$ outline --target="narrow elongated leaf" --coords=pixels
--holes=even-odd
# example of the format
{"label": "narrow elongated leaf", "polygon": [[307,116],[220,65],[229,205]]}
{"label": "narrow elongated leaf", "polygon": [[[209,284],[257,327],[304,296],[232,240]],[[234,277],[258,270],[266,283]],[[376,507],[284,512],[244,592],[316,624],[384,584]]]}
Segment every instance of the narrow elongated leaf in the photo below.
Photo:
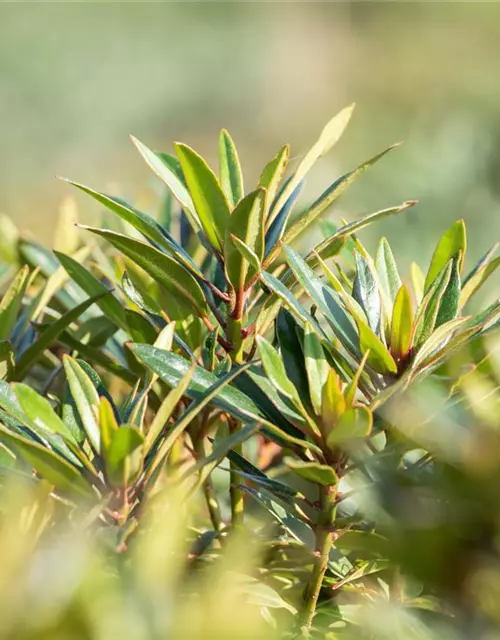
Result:
{"label": "narrow elongated leaf", "polygon": [[257,336],[257,342],[259,351],[264,369],[269,379],[283,395],[293,401],[298,399],[298,395],[296,390],[292,383],[288,378],[284,364],[279,354],[266,339],[261,336]]}
{"label": "narrow elongated leaf", "polygon": [[310,403],[309,388],[302,345],[300,337],[303,332],[302,328],[298,324],[291,313],[287,309],[282,309],[278,315],[276,323],[276,335],[279,343],[281,356],[286,370],[287,376],[295,387],[304,406],[308,407]]}
{"label": "narrow elongated leaf", "polygon": [[[60,262],[70,277],[84,290],[87,295],[92,296],[109,293],[109,289],[101,282],[87,269],[80,263],[70,256],[54,251]],[[126,325],[124,313],[124,309],[117,298],[110,294],[102,298],[98,301],[98,305],[106,316],[114,322],[119,328],[126,329]]]}
{"label": "narrow elongated leaf", "polygon": [[175,147],[200,223],[209,241],[218,251],[222,252],[225,235],[230,213],[228,202],[216,177],[203,158],[187,145],[177,143]]}
{"label": "narrow elongated leaf", "polygon": [[2,299],[0,303],[0,340],[6,340],[9,338],[16,321],[27,285],[29,277],[29,266],[24,266],[16,275]]}
{"label": "narrow elongated leaf", "polygon": [[258,189],[241,200],[235,208],[226,224],[226,231],[224,251],[226,275],[236,291],[240,291],[250,279],[254,277],[258,271],[248,261],[231,240],[232,235],[239,239],[253,252],[260,262],[263,258],[264,248],[264,222],[263,217],[264,213],[265,191],[262,189]]}
{"label": "narrow elongated leaf", "polygon": [[315,303],[325,316],[336,335],[346,348],[353,353],[357,353],[358,337],[351,319],[340,302],[338,294],[323,282],[319,278],[299,255],[294,250],[287,246],[283,246],[288,263],[294,274],[297,279],[311,297]]}
{"label": "narrow elongated leaf", "polygon": [[397,360],[405,357],[412,346],[413,313],[411,300],[409,292],[405,285],[401,285],[394,302],[391,325],[391,330],[390,345],[392,354]]}
{"label": "narrow elongated leaf", "polygon": [[270,216],[271,221],[276,216],[295,189],[315,163],[321,156],[326,154],[336,143],[340,138],[346,127],[351,117],[354,108],[354,104],[340,111],[325,127],[321,133],[319,138],[300,163],[287,186],[279,197],[272,210]]}
{"label": "narrow elongated leaf", "polygon": [[414,334],[413,343],[417,348],[428,339],[434,329],[437,316],[442,298],[447,287],[450,278],[452,267],[451,260],[434,281],[429,289],[426,293],[417,311],[414,327]]}
{"label": "narrow elongated leaf", "polygon": [[421,303],[424,293],[425,281],[425,277],[421,269],[417,263],[412,262],[410,269],[411,282],[414,294],[417,304]]}
{"label": "narrow elongated leaf", "polygon": [[463,220],[459,220],[450,227],[443,235],[439,241],[432,258],[431,263],[425,281],[425,291],[427,291],[433,282],[450,260],[457,257],[460,252],[459,267],[459,272],[461,272],[466,249],[466,232],[465,225]]}
{"label": "narrow elongated leaf", "polygon": [[306,324],[304,335],[304,348],[305,364],[308,380],[310,397],[312,405],[316,414],[320,415],[322,411],[322,407],[323,389],[328,379],[330,368],[328,363],[325,357],[321,343],[310,324]]}
{"label": "narrow elongated leaf", "polygon": [[21,454],[24,459],[42,476],[50,483],[59,489],[71,493],[87,497],[94,493],[82,474],[74,467],[48,448],[11,432],[0,424],[0,441]]}
{"label": "narrow elongated leaf", "polygon": [[378,275],[381,283],[391,302],[393,303],[401,287],[401,281],[395,260],[389,244],[386,238],[382,238],[379,244],[376,256],[376,266]]}
{"label": "narrow elongated leaf", "polygon": [[321,407],[321,415],[324,435],[328,434],[338,421],[339,417],[343,414],[346,408],[346,400],[343,394],[339,377],[333,369],[329,369],[327,379],[323,389]]}
{"label": "narrow elongated leaf", "polygon": [[328,446],[332,449],[352,440],[364,438],[370,435],[373,421],[372,414],[368,408],[359,406],[354,406],[343,413],[334,429],[330,432],[327,442]]}
{"label": "narrow elongated leaf", "polygon": [[243,178],[237,151],[234,143],[227,130],[222,129],[219,140],[219,153],[220,175],[221,186],[225,193],[230,206],[234,207],[244,195]]}
{"label": "narrow elongated leaf", "polygon": [[13,376],[13,380],[21,380],[32,365],[51,344],[59,338],[59,336],[91,306],[108,293],[97,295],[89,298],[74,308],[67,312],[43,331],[35,342],[24,351],[16,364]]}
{"label": "narrow elongated leaf", "polygon": [[429,358],[450,342],[458,328],[467,324],[469,317],[461,317],[449,321],[443,324],[433,332],[429,338],[422,344],[412,363],[411,370],[416,371]]}
{"label": "narrow elongated leaf", "polygon": [[57,433],[63,436],[72,442],[76,442],[71,431],[56,413],[47,399],[37,393],[36,391],[26,384],[16,383],[12,387],[22,409],[31,421],[42,428],[53,433]]}
{"label": "narrow elongated leaf", "polygon": [[125,316],[129,334],[133,341],[142,342],[146,342],[150,344],[154,343],[158,336],[157,332],[152,324],[143,316],[139,313],[131,309],[125,309]]}
{"label": "narrow elongated leaf", "polygon": [[297,186],[274,219],[267,231],[265,237],[265,262],[268,266],[279,252],[280,248],[279,244],[284,234],[293,208],[304,186],[305,182],[301,181]]}
{"label": "narrow elongated leaf", "polygon": [[265,212],[265,218],[267,218],[268,211],[274,200],[280,183],[284,175],[289,161],[290,149],[288,145],[284,145],[280,150],[276,156],[266,165],[259,179],[259,185],[266,189],[267,193]]}
{"label": "narrow elongated leaf", "polygon": [[449,321],[455,319],[458,313],[460,297],[461,287],[459,268],[460,253],[459,256],[452,261],[452,266],[449,280],[440,302],[435,324],[435,328],[436,328]]}
{"label": "narrow elongated leaf", "polygon": [[332,205],[356,179],[377,162],[390,151],[400,145],[400,143],[396,143],[376,155],[353,170],[343,175],[332,183],[310,207],[296,219],[287,231],[284,237],[284,243],[289,244],[308,227]]}
{"label": "narrow elongated leaf", "polygon": [[171,257],[136,239],[111,231],[89,227],[83,227],[104,238],[148,273],[151,277],[159,282],[181,299],[187,302],[201,315],[207,314],[208,309],[205,297],[199,284],[193,276]]}
{"label": "narrow elongated leaf", "polygon": [[361,355],[367,355],[367,363],[371,366],[378,372],[385,375],[397,374],[397,366],[392,356],[387,348],[369,326],[360,319],[356,318],[359,334],[359,340]]}
{"label": "narrow elongated leaf", "polygon": [[353,298],[357,301],[364,311],[368,320],[368,324],[372,330],[377,336],[381,336],[381,299],[376,279],[371,266],[364,256],[355,251],[356,267],[356,274],[353,286]]}
{"label": "narrow elongated leaf", "polygon": [[317,462],[304,462],[295,460],[291,458],[285,458],[284,461],[287,467],[301,477],[311,482],[324,486],[330,486],[338,484],[338,478],[333,468],[327,465],[321,464]]}
{"label": "narrow elongated leaf", "polygon": [[88,375],[76,361],[68,356],[64,356],[63,362],[69,387],[80,418],[88,438],[94,449],[98,454],[100,451],[100,442],[101,438],[99,424],[100,400],[97,390]]}
{"label": "narrow elongated leaf", "polygon": [[[245,281],[251,280],[249,279],[260,271],[261,265],[260,261],[258,257],[247,244],[237,237],[231,234],[230,237],[230,241],[238,251],[241,255],[244,260],[248,263],[249,267],[249,271],[246,275]],[[251,272],[252,276],[249,276]]]}
{"label": "narrow elongated leaf", "polygon": [[111,444],[115,432],[120,428],[116,418],[114,409],[106,397],[100,397],[99,414],[99,420],[101,439],[101,450],[104,456],[105,456]]}
{"label": "narrow elongated leaf", "polygon": [[200,221],[195,211],[195,205],[191,196],[184,182],[180,177],[174,167],[159,154],[152,151],[144,144],[132,136],[131,137],[132,141],[148,165],[167,186],[180,204],[188,217],[190,224],[197,233],[200,229]]}
{"label": "narrow elongated leaf", "polygon": [[463,282],[460,297],[460,308],[464,307],[470,299],[482,286],[496,270],[500,265],[500,257],[497,257],[490,262],[486,262],[481,265]]}

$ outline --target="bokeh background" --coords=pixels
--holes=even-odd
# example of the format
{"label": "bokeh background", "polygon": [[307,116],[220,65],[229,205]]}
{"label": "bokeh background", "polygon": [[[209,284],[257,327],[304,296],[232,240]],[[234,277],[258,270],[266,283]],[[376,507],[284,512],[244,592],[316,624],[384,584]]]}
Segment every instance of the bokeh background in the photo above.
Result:
{"label": "bokeh background", "polygon": [[[0,211],[9,214],[22,229],[50,243],[58,207],[70,188],[54,178],[58,173],[102,190],[111,190],[154,212],[162,187],[143,163],[127,137],[132,133],[155,149],[169,150],[173,140],[186,141],[215,163],[218,131],[224,126],[230,130],[239,147],[248,186],[282,143],[292,142],[292,157],[299,157],[308,149],[327,120],[345,105],[355,101],[358,107],[347,133],[328,157],[320,161],[308,182],[304,198],[310,200],[339,175],[397,140],[406,142],[366,174],[328,214],[331,219],[350,218],[416,197],[421,203],[402,218],[390,218],[363,235],[369,245],[383,232],[397,246],[395,252],[402,261],[429,258],[436,235],[461,216],[469,226],[471,258],[478,258],[500,235],[500,3],[138,3],[0,4]],[[77,195],[80,216],[88,221],[99,212],[95,203]]]}

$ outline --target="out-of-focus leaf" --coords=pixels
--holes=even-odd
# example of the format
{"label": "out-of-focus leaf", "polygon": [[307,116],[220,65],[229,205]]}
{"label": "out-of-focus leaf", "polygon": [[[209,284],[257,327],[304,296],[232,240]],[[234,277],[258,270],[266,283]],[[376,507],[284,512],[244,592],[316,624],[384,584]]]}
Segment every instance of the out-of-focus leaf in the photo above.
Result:
{"label": "out-of-focus leaf", "polygon": [[417,304],[420,304],[424,294],[425,277],[421,269],[417,263],[412,262],[410,269],[410,273],[412,286],[415,297]]}
{"label": "out-of-focus leaf", "polygon": [[220,135],[219,144],[220,181],[223,190],[231,207],[234,207],[244,195],[243,178],[237,151],[234,142],[226,129],[223,129]]}
{"label": "out-of-focus leaf", "polygon": [[321,343],[311,325],[306,324],[304,335],[304,350],[305,364],[307,375],[311,402],[316,414],[320,415],[322,411],[322,407],[323,389],[327,381],[329,375],[330,369],[329,365],[325,357]]}
{"label": "out-of-focus leaf", "polygon": [[154,279],[158,281],[175,294],[192,305],[200,315],[206,314],[208,309],[205,297],[199,284],[191,274],[171,257],[142,242],[115,232],[91,227],[83,227],[104,238],[143,269]]}
{"label": "out-of-focus leaf", "polygon": [[64,367],[69,387],[80,418],[88,438],[94,449],[98,454],[100,451],[100,434],[99,421],[100,401],[98,393],[90,378],[80,365],[72,358],[68,356],[64,356]]}
{"label": "out-of-focus leaf", "polygon": [[4,295],[0,303],[0,340],[5,340],[9,338],[17,318],[29,278],[29,266],[24,266],[17,274]]}
{"label": "out-of-focus leaf", "polygon": [[337,485],[338,479],[336,474],[332,467],[316,462],[304,462],[295,460],[291,458],[285,458],[284,461],[287,467],[301,477],[311,482],[325,486]]}
{"label": "out-of-focus leaf", "polygon": [[78,248],[79,238],[77,226],[78,220],[78,213],[76,203],[73,197],[66,197],[61,203],[56,224],[53,246],[54,249],[68,254],[74,253]]}
{"label": "out-of-focus leaf", "polygon": [[405,285],[401,285],[394,302],[391,325],[391,329],[390,346],[393,357],[397,360],[405,357],[412,345],[413,313],[411,300],[409,292]]}
{"label": "out-of-focus leaf", "polygon": [[432,258],[426,278],[424,290],[427,291],[436,278],[442,271],[450,260],[459,256],[460,253],[458,268],[459,272],[461,272],[466,249],[466,232],[464,220],[460,220],[455,223],[444,233],[439,241]]}
{"label": "out-of-focus leaf", "polygon": [[470,299],[483,285],[496,270],[500,265],[500,257],[498,257],[493,260],[482,265],[475,269],[471,275],[463,282],[460,297],[460,301],[459,305],[461,309],[464,307]]}
{"label": "out-of-focus leaf", "polygon": [[228,202],[216,176],[202,157],[187,145],[177,143],[175,147],[199,220],[209,241],[218,251],[222,252],[226,230],[229,220],[230,211]]}
{"label": "out-of-focus leaf", "polygon": [[59,489],[74,494],[87,497],[91,496],[93,492],[90,486],[78,470],[58,455],[46,447],[13,433],[0,425],[0,441],[21,454],[24,459],[35,468],[37,472],[49,482]]}
{"label": "out-of-focus leaf", "polygon": [[330,433],[327,440],[328,446],[332,449],[352,440],[364,438],[370,435],[373,421],[372,414],[368,408],[360,406],[354,406],[343,413],[334,429]]}

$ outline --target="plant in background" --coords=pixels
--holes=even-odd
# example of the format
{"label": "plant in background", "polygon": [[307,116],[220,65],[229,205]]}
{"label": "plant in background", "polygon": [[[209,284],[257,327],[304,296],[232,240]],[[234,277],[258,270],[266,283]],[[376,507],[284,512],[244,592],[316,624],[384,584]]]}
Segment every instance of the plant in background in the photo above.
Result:
{"label": "plant in background", "polygon": [[[419,612],[431,607],[436,581],[430,576],[414,598],[407,595],[415,568],[388,516],[399,511],[390,498],[404,486],[426,487],[425,472],[438,482],[443,468],[434,447],[400,422],[396,407],[420,387],[414,385],[439,368],[441,385],[458,378],[450,369],[461,346],[478,343],[498,326],[499,303],[472,317],[463,312],[469,300],[499,266],[493,249],[463,278],[466,243],[464,222],[455,223],[440,239],[426,275],[413,264],[410,286],[403,283],[389,244],[383,238],[373,259],[356,234],[383,216],[403,212],[414,204],[412,200],[328,230],[327,237],[303,257],[289,245],[363,172],[393,146],[334,181],[311,206],[300,210],[297,203],[307,172],[339,139],[351,117],[351,106],[331,120],[315,144],[288,176],[289,148],[285,145],[264,169],[256,187],[245,193],[236,146],[225,130],[221,134],[219,175],[187,144],[175,144],[176,155],[152,151],[134,138],[138,151],[169,189],[160,215],[155,219],[118,198],[72,183],[117,216],[100,227],[82,227],[95,237],[76,231],[74,206],[64,204],[54,252],[15,234],[0,253],[12,263],[1,274],[5,293],[0,304],[0,435],[2,467],[26,480],[34,473],[34,483],[65,521],[78,521],[87,512],[90,529],[112,536],[112,549],[122,551],[125,564],[149,533],[148,517],[167,495],[176,495],[172,519],[195,513],[191,527],[179,534],[192,549],[184,559],[198,578],[206,564],[215,572],[229,560],[232,541],[249,534],[264,551],[258,566],[247,566],[237,582],[253,598],[269,626],[282,636],[322,634],[330,626],[331,638],[351,637],[359,622],[352,607],[368,611],[388,601]],[[207,597],[185,571],[180,579],[183,598]],[[472,395],[460,376],[449,388],[453,398]]]}

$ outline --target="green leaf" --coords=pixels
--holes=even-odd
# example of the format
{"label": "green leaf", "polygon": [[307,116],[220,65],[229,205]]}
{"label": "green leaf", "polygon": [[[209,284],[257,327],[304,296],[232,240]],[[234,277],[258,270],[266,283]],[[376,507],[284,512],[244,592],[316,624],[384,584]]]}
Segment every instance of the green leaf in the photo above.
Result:
{"label": "green leaf", "polygon": [[285,244],[289,244],[332,205],[357,178],[364,173],[364,171],[372,166],[390,151],[401,144],[397,143],[379,153],[353,170],[345,174],[333,182],[315,202],[299,216],[290,227],[285,234],[284,239]]}
{"label": "green leaf", "polygon": [[203,158],[187,145],[176,143],[175,147],[199,220],[208,239],[215,249],[221,252],[222,250],[230,213],[228,202],[215,175]]}
{"label": "green leaf", "polygon": [[425,364],[426,360],[437,353],[439,350],[448,344],[458,328],[466,324],[470,320],[466,317],[461,317],[449,321],[443,324],[433,332],[430,336],[421,346],[412,363],[411,370],[416,371]]}
{"label": "green leaf", "polygon": [[392,354],[396,360],[398,360],[405,357],[412,346],[413,326],[413,314],[411,298],[408,290],[405,285],[401,285],[394,302],[391,324],[391,329],[390,346]]}
{"label": "green leaf", "polygon": [[426,277],[424,289],[426,292],[451,259],[458,257],[459,252],[461,256],[459,260],[459,272],[461,272],[466,249],[466,230],[464,220],[459,220],[448,229],[443,235],[439,241],[432,258],[430,266]]}
{"label": "green leaf", "polygon": [[412,262],[410,266],[410,272],[411,282],[413,290],[417,304],[420,304],[424,295],[425,277],[421,269],[417,263]]}
{"label": "green leaf", "polygon": [[300,163],[292,177],[274,204],[269,218],[268,225],[280,211],[296,188],[318,159],[329,151],[336,143],[340,138],[346,127],[351,117],[354,108],[354,104],[345,108],[341,111],[326,125],[317,141],[305,156]]}
{"label": "green leaf", "polygon": [[56,413],[47,399],[37,393],[36,391],[26,384],[16,383],[11,386],[23,411],[34,424],[53,433],[57,433],[63,436],[72,442],[76,442],[71,431]]}
{"label": "green leaf", "polygon": [[330,433],[327,440],[327,444],[330,449],[334,448],[352,440],[365,438],[370,435],[373,421],[372,414],[368,408],[360,406],[354,406],[343,413],[334,429]]}
{"label": "green leaf", "polygon": [[55,341],[57,340],[64,330],[80,317],[85,311],[102,297],[109,293],[97,295],[89,298],[61,316],[58,320],[54,322],[41,333],[37,340],[30,345],[23,353],[16,363],[13,379],[18,380],[23,379],[30,368],[47,348]]}
{"label": "green leaf", "polygon": [[337,424],[339,418],[344,412],[346,408],[346,400],[343,394],[339,378],[336,372],[330,368],[326,382],[323,389],[321,405],[321,415],[323,427],[323,432],[329,433],[333,427]]}
{"label": "green leaf", "polygon": [[134,482],[140,474],[142,470],[144,455],[143,447],[144,443],[144,438],[136,428],[127,425],[121,427],[113,433],[109,448],[105,454],[106,473],[110,483],[116,487],[120,487],[125,488]]}
{"label": "green leaf", "polygon": [[[264,212],[265,190],[259,188],[242,199],[235,208],[227,222],[224,251],[226,275],[236,291],[240,291],[258,272],[264,251],[264,223],[263,218]],[[259,266],[256,270],[245,257],[240,250],[231,240],[231,236],[234,236],[243,242],[257,258]]]}
{"label": "green leaf", "polygon": [[359,341],[361,354],[364,355],[368,353],[367,359],[367,363],[379,373],[384,375],[397,374],[397,366],[392,356],[387,348],[369,326],[356,317],[359,334]]}
{"label": "green leaf", "polygon": [[116,418],[114,410],[110,402],[105,396],[100,397],[99,414],[99,420],[101,439],[101,450],[105,456],[108,451],[115,432],[120,428]]}
{"label": "green leaf", "polygon": [[302,403],[306,407],[310,405],[309,388],[305,366],[303,350],[301,339],[304,333],[302,329],[289,311],[285,309],[281,309],[276,320],[276,335],[287,376],[295,387],[298,393]]}
{"label": "green leaf", "polygon": [[117,298],[112,295],[104,295],[109,293],[109,289],[101,282],[87,269],[80,263],[70,256],[54,251],[61,264],[70,277],[84,290],[87,295],[92,296],[101,294],[105,296],[98,301],[98,305],[105,315],[115,323],[119,328],[126,329],[126,324],[124,314],[124,309]]}
{"label": "green leaf", "polygon": [[434,329],[445,323],[456,318],[458,314],[461,289],[459,267],[460,253],[459,256],[452,261],[452,266],[449,280],[440,302],[439,308]]}
{"label": "green leaf", "polygon": [[288,263],[298,281],[311,297],[315,303],[325,316],[336,335],[345,347],[352,353],[357,353],[358,336],[351,319],[340,302],[338,294],[321,280],[298,254],[288,246],[283,246]]}
{"label": "green leaf", "polygon": [[14,360],[14,354],[11,342],[7,340],[2,340],[0,343],[0,379],[6,378],[8,380],[10,379],[13,373],[15,365]]}
{"label": "green leaf", "polygon": [[89,227],[83,227],[92,232],[104,238],[144,270],[155,280],[159,282],[175,295],[187,302],[201,315],[208,313],[208,309],[205,297],[200,286],[194,277],[183,267],[171,257],[157,250],[145,243],[121,234],[111,231]]}
{"label": "green leaf", "polygon": [[376,279],[371,266],[365,257],[355,251],[356,269],[356,274],[353,286],[353,298],[357,301],[364,311],[370,327],[377,336],[381,336],[381,299]]}
{"label": "green leaf", "polygon": [[305,364],[309,386],[310,399],[316,415],[321,415],[322,405],[323,389],[329,376],[330,368],[324,354],[322,346],[320,341],[310,324],[306,323],[304,335],[304,350]]}
{"label": "green leaf", "polygon": [[98,454],[100,451],[100,443],[101,437],[99,423],[100,399],[97,390],[88,375],[76,360],[68,356],[63,356],[63,362],[68,384],[80,418],[88,438],[94,449]]}
{"label": "green leaf", "polygon": [[252,275],[247,274],[245,280],[247,281],[251,279],[251,277],[259,272],[261,267],[261,263],[258,257],[247,244],[231,233],[230,237],[230,241],[238,251],[243,259],[246,260],[251,270],[250,272]]}
{"label": "green leaf", "polygon": [[0,441],[16,451],[43,477],[57,488],[61,490],[87,497],[94,495],[91,487],[77,469],[49,449],[33,441],[13,433],[0,424]]}
{"label": "green leaf", "polygon": [[464,281],[462,285],[460,297],[460,308],[464,307],[470,299],[483,285],[496,270],[500,265],[500,256],[490,262],[489,260],[481,261],[472,272]]}
{"label": "green leaf", "polygon": [[266,189],[267,193],[265,209],[265,217],[266,219],[270,207],[275,198],[279,185],[285,173],[288,164],[290,152],[290,147],[285,144],[280,150],[276,156],[266,165],[259,179],[259,186],[260,186]]}
{"label": "green leaf", "polygon": [[401,281],[395,260],[390,246],[386,238],[382,238],[379,244],[375,262],[379,278],[382,286],[393,303],[401,287]]}
{"label": "green leaf", "polygon": [[431,286],[425,295],[417,311],[416,318],[414,325],[414,336],[413,343],[417,348],[428,339],[434,329],[442,298],[449,282],[452,268],[451,260],[434,280]]}
{"label": "green leaf", "polygon": [[191,225],[197,233],[200,229],[200,222],[195,211],[195,205],[191,196],[184,182],[179,176],[175,167],[161,154],[156,153],[152,151],[145,145],[131,135],[132,141],[148,165],[167,186],[185,211]]}
{"label": "green leaf", "polygon": [[243,178],[237,151],[234,143],[230,135],[226,129],[223,129],[220,134],[219,145],[220,181],[225,194],[231,207],[234,207],[244,195]]}
{"label": "green leaf", "polygon": [[269,379],[283,395],[293,401],[298,401],[298,394],[294,386],[287,376],[285,367],[281,357],[279,354],[266,339],[261,336],[257,336],[257,345],[264,369]]}
{"label": "green leaf", "polygon": [[0,340],[7,340],[10,336],[18,315],[26,289],[30,273],[28,266],[24,266],[16,275],[2,299],[0,303]]}
{"label": "green leaf", "polygon": [[127,308],[125,311],[126,322],[128,327],[128,332],[134,342],[145,342],[150,344],[154,343],[158,336],[157,332],[151,323],[146,318],[136,311]]}
{"label": "green leaf", "polygon": [[311,482],[324,486],[330,486],[338,484],[338,478],[333,468],[327,465],[321,464],[317,462],[304,462],[295,460],[291,458],[285,458],[284,461],[287,467],[297,475]]}

